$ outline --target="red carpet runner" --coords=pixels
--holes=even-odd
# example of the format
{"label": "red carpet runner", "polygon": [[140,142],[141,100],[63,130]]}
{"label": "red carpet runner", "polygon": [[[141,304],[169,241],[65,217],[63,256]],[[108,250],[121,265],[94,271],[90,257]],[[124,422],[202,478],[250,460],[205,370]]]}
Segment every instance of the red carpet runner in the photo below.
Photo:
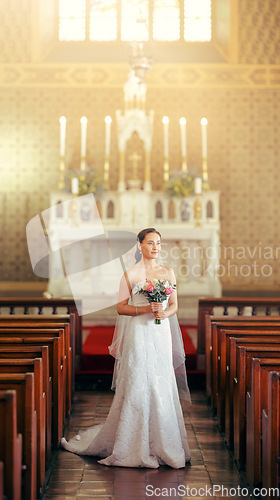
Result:
{"label": "red carpet runner", "polygon": [[[110,374],[113,372],[114,358],[109,355],[108,347],[111,343],[114,330],[114,326],[95,326],[93,327],[87,327],[83,329],[88,334],[83,346],[81,358],[81,371],[86,374]],[[197,357],[196,354],[196,348],[194,344],[196,339],[197,325],[180,325],[182,334],[185,352],[187,356],[186,368],[188,372],[192,372],[196,370]]]}

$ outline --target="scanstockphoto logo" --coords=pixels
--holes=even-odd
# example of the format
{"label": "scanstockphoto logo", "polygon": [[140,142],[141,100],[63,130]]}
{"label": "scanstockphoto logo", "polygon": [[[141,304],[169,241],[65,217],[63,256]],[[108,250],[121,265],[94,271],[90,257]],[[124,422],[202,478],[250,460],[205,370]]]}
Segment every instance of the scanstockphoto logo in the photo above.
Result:
{"label": "scanstockphoto logo", "polygon": [[[39,277],[48,278],[58,291],[60,285],[66,282],[75,301],[82,299],[83,309],[78,313],[85,315],[117,304],[119,283],[124,271],[133,265],[136,246],[136,234],[130,231],[105,231],[92,193],[62,202],[42,212],[29,221],[26,228],[28,250],[33,271]],[[81,214],[86,223],[77,224],[77,214]],[[69,214],[68,218],[60,218],[57,214]],[[66,295],[62,285],[61,295]]]}

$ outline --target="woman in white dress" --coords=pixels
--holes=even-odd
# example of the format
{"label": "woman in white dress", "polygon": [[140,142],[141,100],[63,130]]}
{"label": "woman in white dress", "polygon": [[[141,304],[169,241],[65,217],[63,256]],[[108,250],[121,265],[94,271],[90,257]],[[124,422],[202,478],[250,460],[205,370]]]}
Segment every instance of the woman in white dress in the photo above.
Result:
{"label": "woman in white dress", "polygon": [[[163,303],[149,303],[145,295],[137,293],[147,279],[166,279],[174,285],[176,281],[173,269],[156,263],[161,247],[161,234],[153,228],[146,228],[138,234],[137,241],[136,264],[126,271],[121,279],[117,309],[119,315],[115,330],[110,352],[116,359],[112,386],[116,391],[108,416],[105,423],[89,428],[68,441],[62,438],[62,446],[69,451],[82,455],[90,455],[104,457],[99,463],[110,466],[157,468],[164,464],[174,468],[182,468],[191,459],[178,390],[183,399],[190,401],[185,368],[185,357],[180,329],[176,315],[177,307],[177,295],[175,290]],[[161,320],[161,324],[155,324],[155,318]]]}

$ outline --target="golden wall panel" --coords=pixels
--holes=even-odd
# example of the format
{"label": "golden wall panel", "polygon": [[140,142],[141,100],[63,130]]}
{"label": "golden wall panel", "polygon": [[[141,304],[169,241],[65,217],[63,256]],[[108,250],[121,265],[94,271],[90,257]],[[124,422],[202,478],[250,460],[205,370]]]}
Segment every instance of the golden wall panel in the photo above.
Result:
{"label": "golden wall panel", "polygon": [[279,35],[280,17],[280,2],[277,0],[239,0],[239,24],[240,28],[239,33],[240,39],[239,43],[240,55],[240,62],[243,64],[280,64],[280,39]]}
{"label": "golden wall panel", "polygon": [[[279,223],[278,203],[280,194],[279,131],[280,89],[232,88],[187,88],[173,89],[152,87],[147,90],[147,108],[155,110],[155,128],[152,157],[152,183],[155,190],[162,188],[163,142],[161,116],[168,115],[170,119],[170,168],[180,169],[180,142],[179,119],[183,114],[187,119],[188,164],[199,173],[201,168],[201,143],[200,118],[205,115],[208,119],[209,178],[212,189],[221,190],[221,233],[222,249],[230,247],[233,254],[222,256],[222,264],[227,269],[222,279],[224,288],[238,287],[265,288],[272,289],[278,286],[280,275],[279,259],[275,258],[279,239]],[[59,117],[64,114],[67,118],[66,163],[70,167],[79,167],[80,117],[84,114],[88,119],[88,163],[102,168],[104,145],[104,116],[108,114],[113,117],[112,130],[112,157],[110,177],[112,188],[116,188],[118,179],[118,159],[115,116],[116,108],[122,108],[122,88],[88,88],[5,88],[0,101],[0,211],[2,246],[0,270],[2,280],[37,280],[30,266],[25,237],[25,225],[30,218],[49,206],[49,192],[57,188],[58,176],[59,136]],[[253,265],[262,266],[271,266],[271,276],[255,275]],[[264,254],[265,247],[270,247],[274,256],[268,259]],[[250,265],[250,276],[241,276],[242,268],[245,272]],[[240,258],[239,247],[244,247],[245,254]]]}

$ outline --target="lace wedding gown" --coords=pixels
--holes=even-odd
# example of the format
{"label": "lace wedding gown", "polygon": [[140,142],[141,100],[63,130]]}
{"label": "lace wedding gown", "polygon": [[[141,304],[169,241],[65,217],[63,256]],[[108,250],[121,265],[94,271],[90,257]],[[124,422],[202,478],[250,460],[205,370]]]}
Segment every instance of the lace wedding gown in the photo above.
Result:
{"label": "lace wedding gown", "polygon": [[[107,418],[104,424],[94,426],[84,431],[80,431],[78,435],[68,441],[63,438],[61,444],[67,450],[78,454],[105,457],[98,463],[111,466],[158,468],[162,463],[174,468],[181,468],[191,459],[172,361],[172,343],[169,318],[162,320],[160,325],[155,324],[153,313],[129,317],[122,347],[122,356],[117,379],[117,389]],[[130,303],[136,306],[147,305],[147,300],[144,295],[134,293],[138,289],[134,286]],[[166,300],[163,307],[167,306]]]}

